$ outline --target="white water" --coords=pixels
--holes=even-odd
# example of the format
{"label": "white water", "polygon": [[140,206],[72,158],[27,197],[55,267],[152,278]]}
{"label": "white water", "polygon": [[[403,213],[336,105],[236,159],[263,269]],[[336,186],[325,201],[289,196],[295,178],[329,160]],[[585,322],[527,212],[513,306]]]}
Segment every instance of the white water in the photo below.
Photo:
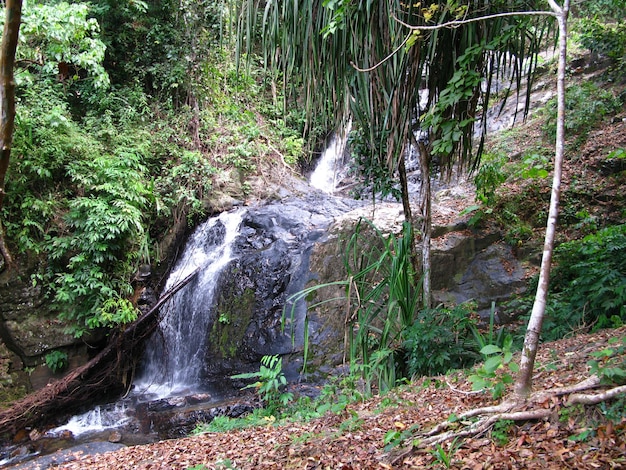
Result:
{"label": "white water", "polygon": [[196,277],[162,307],[159,331],[147,342],[143,372],[135,383],[135,394],[148,394],[152,398],[162,398],[197,391],[204,358],[208,324],[211,320],[214,291],[219,272],[231,261],[231,247],[237,235],[244,211],[241,210],[222,214],[207,221],[197,229],[187,243],[183,255],[171,273],[166,284],[166,290],[174,286],[198,269]]}
{"label": "white water", "polygon": [[49,435],[56,436],[65,431],[70,431],[74,437],[78,437],[84,434],[92,432],[97,432],[120,427],[129,422],[130,418],[127,414],[127,409],[124,404],[117,403],[110,406],[107,409],[97,406],[92,410],[80,415],[74,416],[64,425],[48,431]]}
{"label": "white water", "polygon": [[340,133],[335,133],[331,139],[327,148],[324,150],[316,167],[310,178],[310,185],[329,194],[333,194],[336,189],[340,179],[340,173],[344,166],[343,161],[344,154],[346,147],[348,135],[350,131],[350,124],[348,124],[347,129]]}

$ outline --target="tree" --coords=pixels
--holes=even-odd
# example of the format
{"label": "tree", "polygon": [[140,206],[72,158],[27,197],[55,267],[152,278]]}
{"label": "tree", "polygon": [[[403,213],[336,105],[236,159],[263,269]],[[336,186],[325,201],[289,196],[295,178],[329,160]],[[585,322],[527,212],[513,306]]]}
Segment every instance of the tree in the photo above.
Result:
{"label": "tree", "polygon": [[[5,20],[2,41],[0,47],[0,175],[0,209],[3,203],[5,192],[5,179],[9,164],[14,127],[15,109],[15,89],[14,70],[15,58],[21,21],[22,0],[7,0],[5,8]],[[0,252],[8,265],[12,265],[12,259],[4,241],[4,230],[0,220]]]}
{"label": "tree", "polygon": [[[429,178],[436,164],[447,177],[455,167],[459,171],[476,168],[480,160],[486,128],[486,113],[479,115],[478,111],[488,106],[495,79],[508,75],[520,87],[524,74],[531,81],[538,49],[546,31],[543,20],[512,13],[534,9],[540,2],[531,1],[453,2],[408,3],[392,0],[365,2],[309,0],[303,4],[267,2],[264,13],[264,60],[271,68],[280,70],[285,78],[285,96],[290,94],[286,84],[301,85],[304,91],[302,101],[310,122],[315,118],[329,127],[337,127],[351,117],[357,130],[353,152],[375,193],[392,194],[402,200],[406,218],[412,225],[412,204],[406,183],[406,156],[410,146],[419,147],[423,186],[420,208],[421,216],[423,288],[424,306],[430,305],[430,198]],[[478,147],[473,146],[475,130],[480,133]],[[439,27],[450,22],[456,22],[453,27]]]}
{"label": "tree", "polygon": [[557,126],[553,180],[546,233],[537,289],[530,319],[527,326],[520,364],[520,368],[515,385],[515,393],[522,398],[528,397],[532,389],[532,376],[547,300],[551,265],[558,213],[565,142],[565,74],[567,43],[567,20],[569,12],[569,0],[565,0],[562,8],[553,0],[549,0],[550,6],[556,15],[559,27],[559,54],[557,84]]}

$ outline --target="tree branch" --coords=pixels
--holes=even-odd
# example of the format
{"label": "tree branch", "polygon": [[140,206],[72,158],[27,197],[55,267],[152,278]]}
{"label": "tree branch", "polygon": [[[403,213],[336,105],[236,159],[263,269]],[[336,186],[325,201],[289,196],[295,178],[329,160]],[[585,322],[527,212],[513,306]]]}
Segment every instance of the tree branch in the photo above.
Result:
{"label": "tree branch", "polygon": [[600,403],[614,398],[620,395],[626,394],[626,385],[622,385],[605,391],[597,394],[571,394],[566,403],[566,407],[575,404],[592,405]]}
{"label": "tree branch", "polygon": [[361,72],[369,72],[374,70],[380,66],[396,54],[408,41],[415,31],[426,31],[437,30],[447,28],[457,28],[463,25],[481,21],[486,21],[503,17],[526,16],[546,16],[559,17],[561,9],[557,11],[540,11],[508,12],[489,15],[473,18],[461,20],[455,20],[434,25],[411,25],[401,20],[396,16],[392,14],[392,18],[403,26],[408,28],[412,31],[406,37],[401,44],[382,60],[369,68],[360,68],[354,62],[350,62],[352,67]]}
{"label": "tree branch", "polygon": [[523,16],[547,16],[558,17],[558,13],[551,11],[525,11],[523,12],[508,12],[489,15],[467,19],[461,20],[455,20],[434,25],[411,25],[401,20],[394,15],[392,16],[397,22],[413,31],[423,31],[436,30],[446,28],[457,28],[464,25],[476,22],[506,17]]}

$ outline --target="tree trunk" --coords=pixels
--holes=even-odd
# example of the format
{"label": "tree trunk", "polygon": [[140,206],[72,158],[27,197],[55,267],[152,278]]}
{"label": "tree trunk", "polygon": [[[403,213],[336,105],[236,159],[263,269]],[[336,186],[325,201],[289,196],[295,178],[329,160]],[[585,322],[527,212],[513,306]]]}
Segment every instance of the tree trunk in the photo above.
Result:
{"label": "tree trunk", "polygon": [[[6,0],[4,29],[0,49],[0,208],[2,208],[5,192],[5,180],[9,165],[15,118],[15,84],[13,71],[21,21],[22,0]],[[4,229],[0,220],[0,252],[4,257],[7,265],[12,265],[12,259],[4,241]]]}
{"label": "tree trunk", "polygon": [[[406,172],[405,158],[403,154],[399,161],[399,166],[398,170],[401,188],[401,194],[405,220],[413,229],[414,225],[409,197],[408,182]],[[411,238],[410,243],[411,251],[410,255],[413,271],[414,281],[417,281],[416,277],[419,272],[419,262],[415,247],[415,230],[411,230]]]}
{"label": "tree trunk", "polygon": [[423,276],[422,283],[423,305],[426,309],[431,308],[431,228],[432,223],[431,212],[431,197],[430,172],[430,153],[422,141],[418,141],[420,166],[422,178],[420,193],[421,199],[420,203],[422,215],[421,231],[422,233],[422,268]]}
{"label": "tree trunk", "polygon": [[131,385],[134,368],[143,349],[144,342],[158,325],[160,308],[164,303],[193,279],[198,273],[197,269],[175,286],[163,294],[151,309],[137,320],[112,336],[107,346],[86,364],[73,370],[63,378],[49,384],[40,390],[13,404],[10,408],[0,411],[0,436],[5,437],[29,426],[41,426],[51,423],[53,418],[76,411],[90,404],[96,404],[105,398],[121,394]]}
{"label": "tree trunk", "polygon": [[565,0],[563,7],[559,7],[553,0],[549,0],[550,6],[557,15],[559,30],[559,56],[557,86],[557,130],[555,152],[554,172],[548,219],[538,285],[530,319],[528,323],[520,364],[520,368],[514,388],[516,396],[524,399],[530,395],[532,388],[532,376],[547,300],[551,264],[558,213],[561,185],[561,178],[564,152],[565,88],[566,45],[567,41],[567,18],[569,11],[569,0]]}

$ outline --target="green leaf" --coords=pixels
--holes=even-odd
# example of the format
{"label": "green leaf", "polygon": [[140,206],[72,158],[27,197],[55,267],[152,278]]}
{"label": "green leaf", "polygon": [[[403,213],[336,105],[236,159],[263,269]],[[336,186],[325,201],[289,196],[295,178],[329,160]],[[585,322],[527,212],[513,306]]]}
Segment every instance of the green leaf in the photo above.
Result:
{"label": "green leaf", "polygon": [[494,354],[498,354],[502,353],[502,349],[496,345],[490,344],[485,346],[480,350],[480,353],[486,356],[489,355]]}

